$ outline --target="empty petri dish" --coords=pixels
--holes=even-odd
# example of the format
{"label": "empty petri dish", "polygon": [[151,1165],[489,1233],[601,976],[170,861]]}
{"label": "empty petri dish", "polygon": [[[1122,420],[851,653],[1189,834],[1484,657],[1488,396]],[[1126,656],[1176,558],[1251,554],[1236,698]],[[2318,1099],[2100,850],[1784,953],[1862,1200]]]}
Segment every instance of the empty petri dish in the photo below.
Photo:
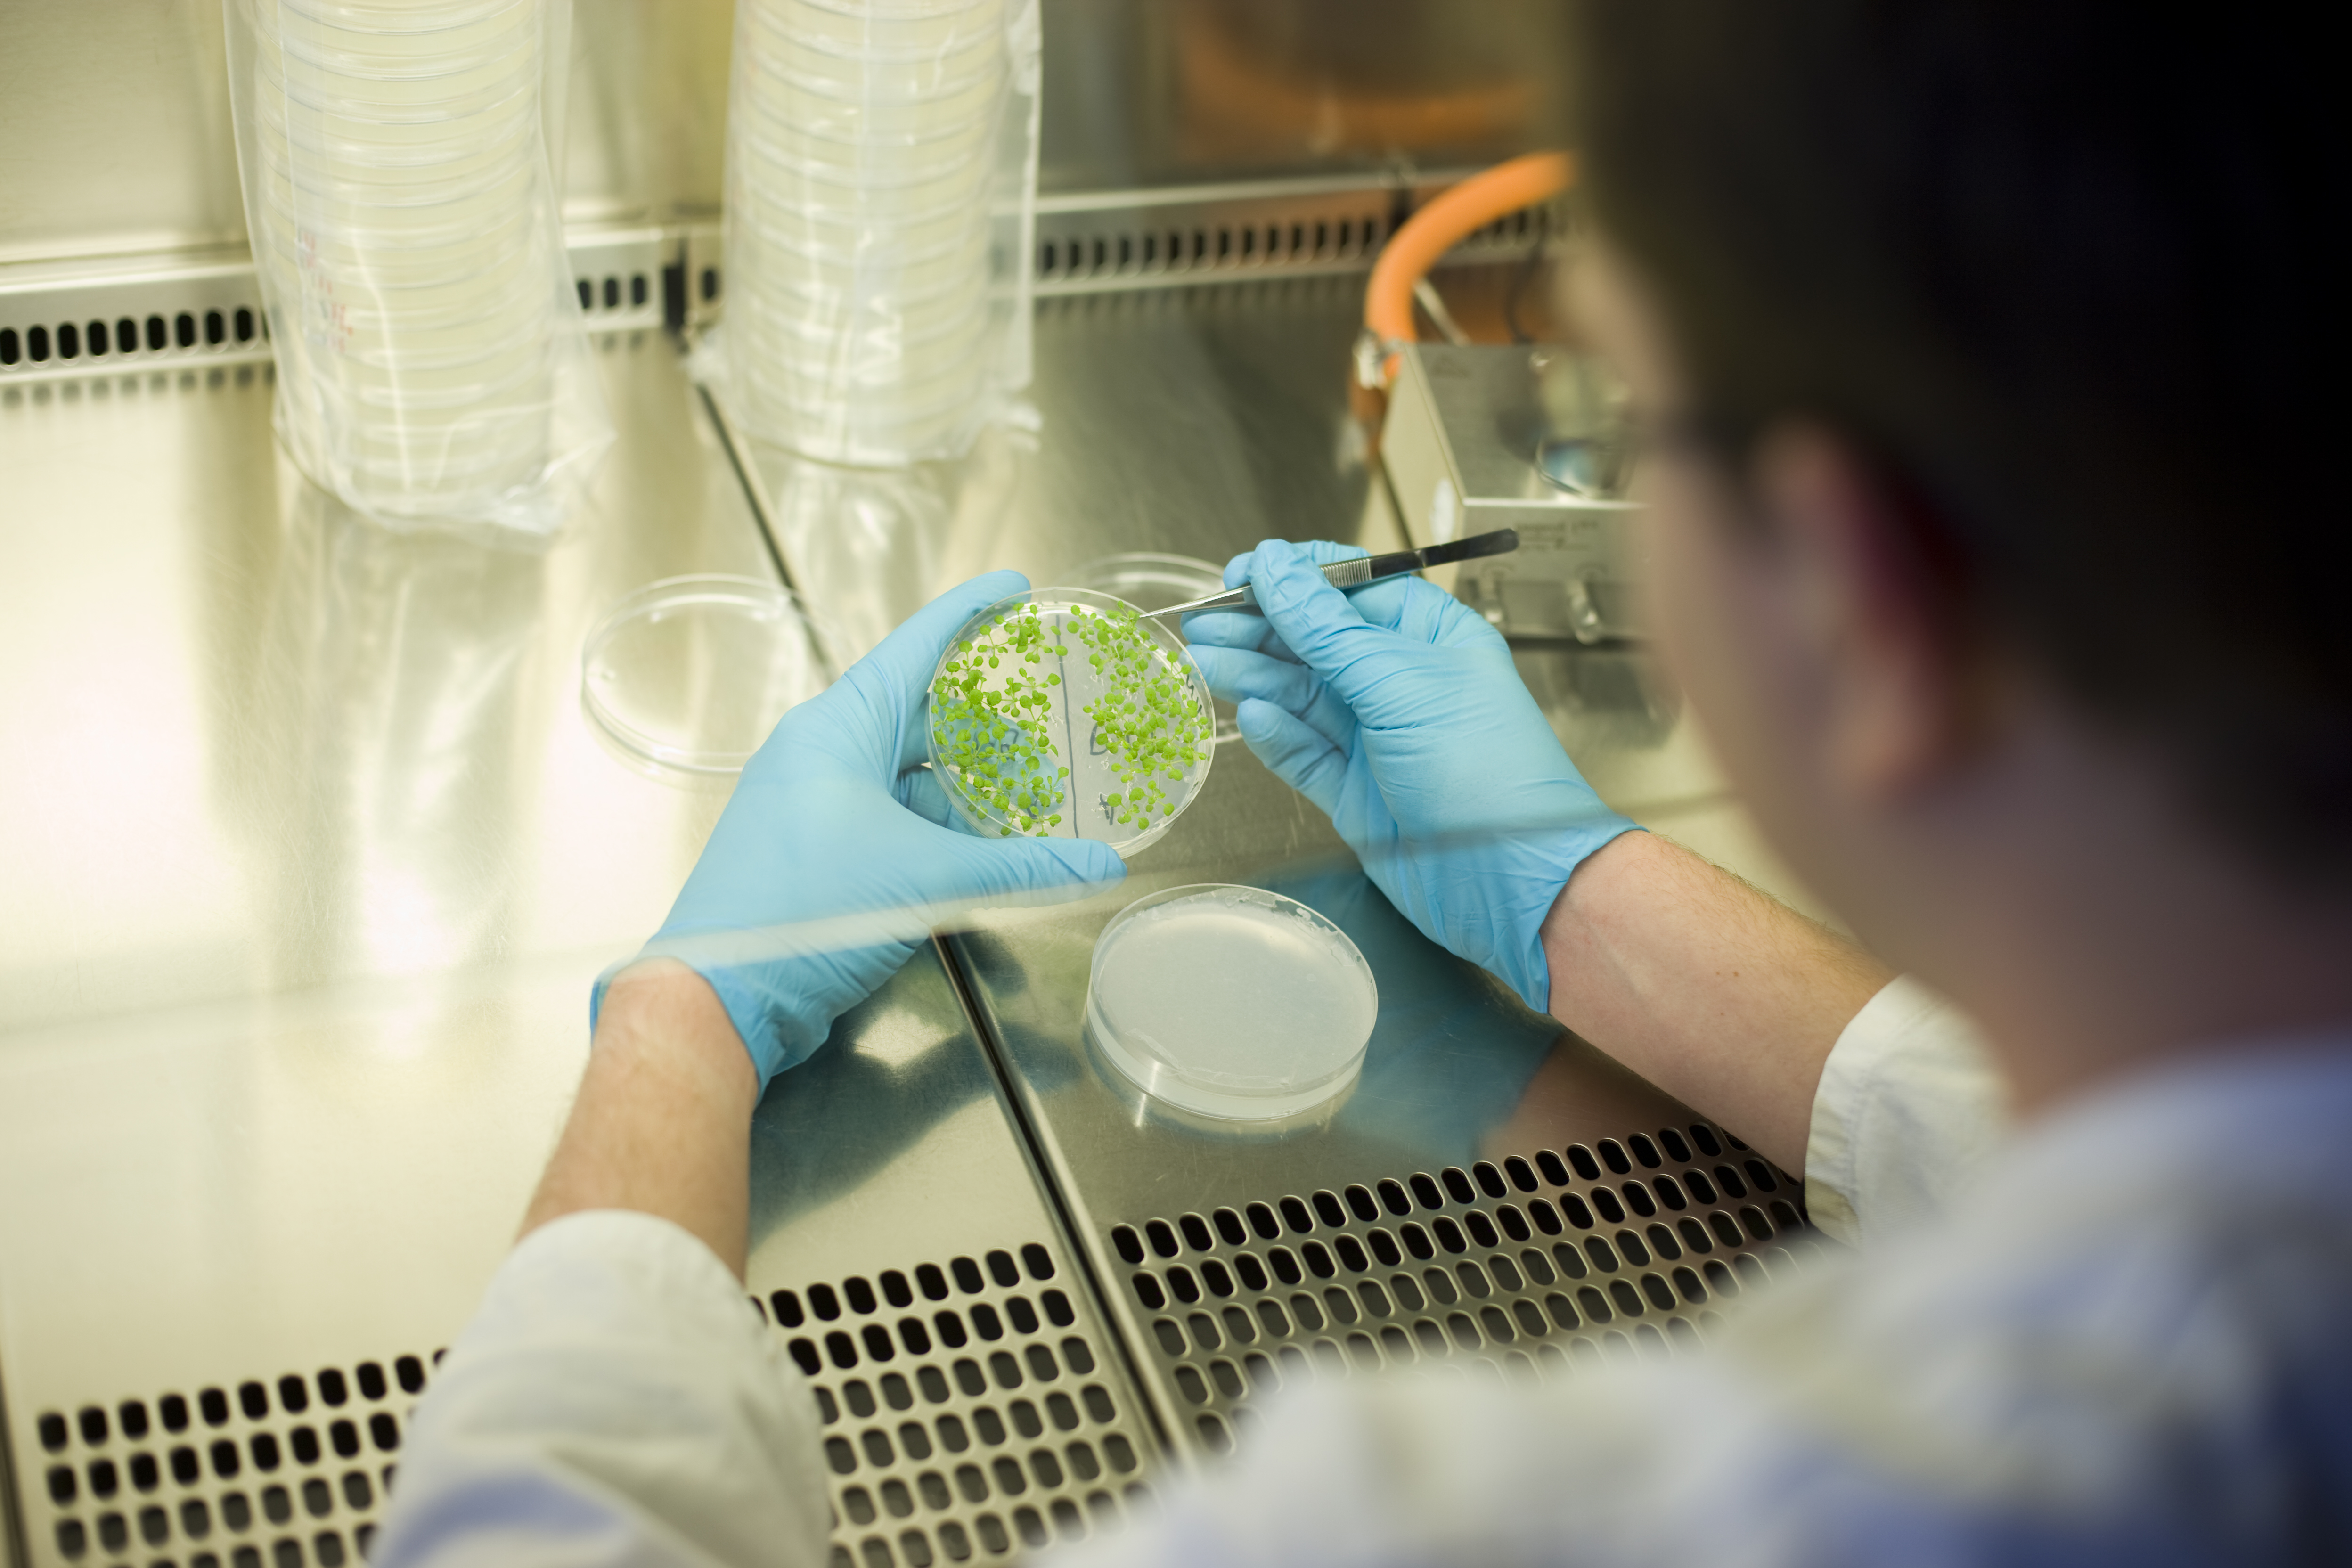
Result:
{"label": "empty petri dish", "polygon": [[721,777],[738,773],[788,710],[825,689],[832,677],[822,637],[793,595],[774,584],[747,577],[705,574],[659,580],[618,603],[591,633],[583,649],[583,707],[596,727],[629,757],[656,773]]}
{"label": "empty petri dish", "polygon": [[1137,607],[1112,595],[1055,586],[1002,600],[966,622],[933,674],[928,726],[930,763],[960,816],[983,835],[1083,837],[1104,841],[1127,857],[1159,839],[1204,785],[1213,756],[1211,695],[1181,640],[1158,622],[1139,620]]}
{"label": "empty petri dish", "polygon": [[1378,1011],[1378,992],[1370,969],[1354,942],[1330,921],[1293,899],[1252,887],[1213,884],[1176,887],[1139,900],[1112,919],[1093,947],[1084,1027],[1106,1058],[1146,1093],[1184,1111],[1233,1121],[1287,1118],[1313,1110],[1342,1093],[1359,1076]]}

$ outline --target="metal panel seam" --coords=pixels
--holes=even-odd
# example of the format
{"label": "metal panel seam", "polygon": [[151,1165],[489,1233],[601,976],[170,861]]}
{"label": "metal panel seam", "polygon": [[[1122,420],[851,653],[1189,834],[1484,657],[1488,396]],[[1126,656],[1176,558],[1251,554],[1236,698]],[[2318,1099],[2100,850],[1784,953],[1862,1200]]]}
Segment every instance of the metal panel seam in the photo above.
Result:
{"label": "metal panel seam", "polygon": [[[696,395],[718,434],[732,471],[752,514],[761,543],[782,585],[796,595],[801,592],[785,561],[760,485],[755,482],[742,449],[741,438],[708,386],[698,380],[695,384]],[[821,657],[829,668],[832,662],[830,654],[820,648]],[[828,668],[828,675],[838,675],[838,671]]]}
{"label": "metal panel seam", "polygon": [[26,1537],[23,1511],[17,1507],[16,1469],[14,1460],[6,1383],[4,1369],[0,1369],[0,1563],[9,1568],[30,1562],[29,1544]]}
{"label": "metal panel seam", "polygon": [[1169,1425],[1143,1375],[1136,1347],[1124,1333],[1095,1262],[1060,1187],[1053,1180],[1037,1131],[1012,1080],[1009,1068],[982,1010],[978,1006],[955,942],[949,936],[936,935],[932,938],[951,987],[971,1025],[1021,1142],[1023,1155],[1092,1300],[1108,1339],[1115,1346],[1129,1382],[1160,1446],[1163,1463],[1188,1466],[1190,1454],[1171,1440]]}

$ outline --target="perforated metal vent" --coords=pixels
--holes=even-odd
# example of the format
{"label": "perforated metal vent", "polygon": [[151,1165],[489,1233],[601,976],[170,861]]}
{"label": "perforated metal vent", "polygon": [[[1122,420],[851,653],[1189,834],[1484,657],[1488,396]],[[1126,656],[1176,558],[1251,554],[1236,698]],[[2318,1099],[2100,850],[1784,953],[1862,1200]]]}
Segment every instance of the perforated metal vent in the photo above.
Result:
{"label": "perforated metal vent", "polygon": [[[1148,1438],[1103,1365],[1107,1354],[1044,1245],[1011,1250],[774,1291],[754,1303],[786,1335],[789,1351],[814,1383],[824,1428],[837,1568],[925,1568],[1088,1537],[1151,1507]],[[36,1562],[143,1562],[179,1568],[339,1568],[365,1557],[427,1361],[404,1355],[335,1368],[45,1412],[36,1419],[40,1481],[26,1500],[48,1510],[31,1531]]]}
{"label": "perforated metal vent", "polygon": [[1790,1268],[1817,1237],[1799,1210],[1796,1184],[1716,1128],[1696,1124],[1425,1173],[1111,1226],[1108,1238],[1149,1328],[1158,1372],[1211,1452],[1228,1452],[1252,1419],[1251,1400],[1296,1381],[1414,1366],[1538,1384],[1571,1374],[1577,1364],[1695,1350],[1722,1321],[1712,1304]]}
{"label": "perforated metal vent", "polygon": [[36,1562],[140,1561],[191,1568],[337,1568],[366,1554],[413,1401],[426,1384],[427,1361],[404,1353],[391,1359],[239,1382],[40,1413],[34,1425],[40,1453],[23,1468],[29,1541]]}
{"label": "perforated metal vent", "polygon": [[[1368,271],[1394,226],[1450,176],[1421,186],[1385,181],[1309,181],[1046,196],[1038,203],[1035,290],[1043,297],[1193,285],[1242,276],[1348,273]],[[1555,206],[1514,212],[1466,237],[1448,255],[1445,264],[1505,260],[1519,257],[1565,224],[1565,209]]]}
{"label": "perforated metal vent", "polygon": [[[1035,292],[1042,297],[1188,286],[1246,277],[1360,273],[1370,268],[1391,230],[1422,201],[1460,175],[1451,172],[1420,177],[1358,177],[1049,195],[1037,204]],[[269,330],[251,262],[240,252],[194,254],[0,269],[0,382],[40,380],[204,360],[268,359]],[[701,223],[640,229],[583,229],[566,236],[572,282],[591,331],[626,331],[706,323],[719,313],[723,285],[719,226]],[[1556,205],[1512,213],[1464,239],[1440,265],[1515,259],[1565,225],[1565,210]]]}
{"label": "perforated metal vent", "polygon": [[21,335],[16,328],[0,326],[0,366],[82,359],[118,361],[135,354],[224,348],[232,341],[244,346],[267,334],[266,322],[248,306],[236,306],[227,310],[174,310],[169,319],[161,313],[117,318],[113,323],[98,318],[82,324],[68,321],[26,326]]}
{"label": "perforated metal vent", "polygon": [[[269,326],[252,264],[240,252],[227,257],[184,257],[0,268],[0,384],[86,376],[197,364],[265,361],[272,357]],[[567,237],[568,262],[588,329],[596,332],[673,327],[715,312],[720,286],[715,224],[656,229],[585,230]]]}
{"label": "perforated metal vent", "polygon": [[1102,1369],[1107,1353],[1044,1245],[968,1257],[772,1292],[766,1303],[800,1367],[816,1384],[835,1521],[835,1568],[928,1568],[933,1562],[985,1559],[1115,1528],[1152,1502],[1143,1471],[1150,1450],[1139,1423]]}
{"label": "perforated metal vent", "polygon": [[0,383],[268,359],[268,328],[250,265],[241,259],[224,263],[170,263],[151,268],[24,278],[22,268],[0,276]]}

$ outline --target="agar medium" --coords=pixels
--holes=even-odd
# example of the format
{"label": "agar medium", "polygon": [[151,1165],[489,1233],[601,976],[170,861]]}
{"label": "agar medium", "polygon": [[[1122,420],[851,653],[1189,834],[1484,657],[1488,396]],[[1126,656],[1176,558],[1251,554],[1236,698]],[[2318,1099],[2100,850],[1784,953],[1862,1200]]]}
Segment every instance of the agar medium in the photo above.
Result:
{"label": "agar medium", "polygon": [[593,723],[642,772],[724,780],[739,773],[786,710],[822,691],[830,682],[829,665],[817,630],[792,595],[773,583],[741,576],[700,574],[657,581],[621,601],[593,630],[583,647],[582,702]]}
{"label": "agar medium", "polygon": [[1204,679],[1180,639],[1165,628],[1139,619],[1137,606],[1108,595],[1058,586],[1015,595],[980,612],[959,631],[933,674],[928,724],[930,763],[960,816],[983,836],[1085,837],[1108,843],[1125,858],[1158,840],[1203,786],[1214,754],[1211,698]]}
{"label": "agar medium", "polygon": [[1105,928],[1093,951],[1085,1016],[1087,1031],[1106,1058],[1146,1093],[1179,1109],[1211,1118],[1259,1121],[1292,1117],[1323,1105],[1355,1082],[1378,1013],[1378,991],[1370,967],[1354,943],[1336,925],[1302,903],[1265,889],[1232,885],[1196,885],[1167,889],[1130,904]]}

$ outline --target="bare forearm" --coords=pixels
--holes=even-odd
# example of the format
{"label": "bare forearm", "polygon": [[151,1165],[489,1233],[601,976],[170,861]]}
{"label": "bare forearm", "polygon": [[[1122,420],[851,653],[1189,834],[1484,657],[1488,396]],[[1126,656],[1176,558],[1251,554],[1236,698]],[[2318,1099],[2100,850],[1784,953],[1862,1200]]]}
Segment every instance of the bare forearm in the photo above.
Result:
{"label": "bare forearm", "polygon": [[740,1278],[747,1250],[750,1120],[758,1094],[757,1075],[722,1005],[704,980],[679,963],[655,960],[616,976],[606,994],[589,1064],[569,1120],[525,1219],[525,1234],[568,1214],[594,1209],[628,1209],[668,1218],[701,1239]]}
{"label": "bare forearm", "polygon": [[1801,1172],[1822,1063],[1847,1022],[1892,976],[1866,952],[1691,853],[1650,834],[1631,833],[1617,839],[1580,866],[1546,921],[1542,935],[1551,976],[1551,1013],[1575,1032],[1653,1083],[1727,1127],[1786,1169]]}

